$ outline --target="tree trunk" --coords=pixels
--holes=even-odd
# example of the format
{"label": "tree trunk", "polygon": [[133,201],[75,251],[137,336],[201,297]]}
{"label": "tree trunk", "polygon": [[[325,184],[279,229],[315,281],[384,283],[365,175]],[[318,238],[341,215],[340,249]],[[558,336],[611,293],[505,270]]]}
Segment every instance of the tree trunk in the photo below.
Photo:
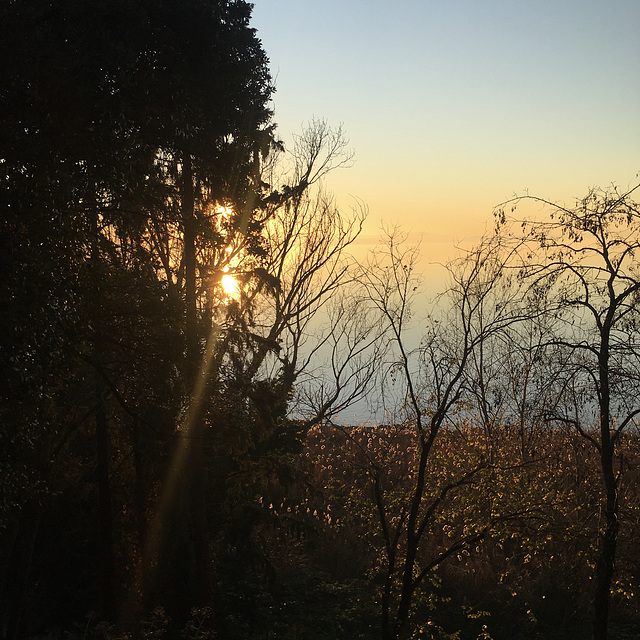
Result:
{"label": "tree trunk", "polygon": [[414,590],[413,583],[413,573],[417,551],[418,541],[412,531],[408,531],[407,542],[407,551],[405,559],[401,593],[394,628],[393,639],[398,640],[402,638],[406,624],[408,620]]}
{"label": "tree trunk", "polygon": [[[618,531],[618,503],[617,484],[613,467],[614,445],[611,439],[609,361],[609,323],[605,322],[601,335],[599,362],[600,400],[600,442],[601,466],[605,492],[605,529],[600,548],[596,571],[596,581],[594,601],[594,623],[593,634],[594,640],[607,640],[607,633],[611,585],[614,571]],[[610,312],[608,320],[613,315]]]}
{"label": "tree trunk", "polygon": [[28,605],[34,549],[43,509],[38,498],[34,498],[25,504],[15,524],[6,556],[0,583],[0,601],[4,604],[0,613],[0,637],[10,640],[19,640],[30,635],[28,625]]}
{"label": "tree trunk", "polygon": [[131,561],[134,568],[130,578],[127,598],[121,605],[118,612],[118,620],[119,630],[126,631],[136,628],[136,621],[141,619],[145,589],[145,546],[147,531],[147,525],[145,516],[147,495],[146,468],[143,452],[141,428],[140,421],[135,417],[132,426],[131,443],[132,447],[135,477],[134,492],[134,509],[137,534],[137,543],[132,555]]}
{"label": "tree trunk", "polygon": [[[113,528],[111,508],[111,495],[109,471],[110,448],[105,393],[105,384],[96,368],[93,373],[97,407],[95,418],[96,471],[98,498],[99,539],[98,541],[99,567],[103,614],[107,620],[115,620],[116,612],[116,601],[113,562]],[[104,339],[100,323],[103,322],[101,291],[102,285],[101,260],[99,244],[100,235],[98,206],[97,201],[95,208],[91,213],[91,247],[90,260],[95,268],[96,288],[97,295],[95,312],[97,321],[97,331],[93,339],[93,356],[97,367],[101,366]]]}
{"label": "tree trunk", "polygon": [[137,544],[138,546],[136,555],[140,557],[145,543],[146,527],[145,511],[147,495],[147,476],[146,465],[144,460],[141,429],[142,429],[140,422],[137,418],[133,420],[132,431],[132,442],[135,478],[135,511],[137,535]]}
{"label": "tree trunk", "polygon": [[[184,250],[186,319],[185,328],[186,338],[187,378],[191,392],[190,402],[193,410],[199,405],[200,399],[194,397],[199,375],[201,354],[197,322],[196,235],[194,180],[191,155],[185,151],[183,158],[182,175],[182,212],[184,231]],[[185,435],[189,440],[189,456],[191,508],[195,559],[195,590],[200,604],[208,603],[210,594],[208,577],[209,563],[209,546],[206,503],[206,474],[204,458],[204,427],[201,410],[190,411],[191,422]]]}
{"label": "tree trunk", "polygon": [[382,640],[391,640],[390,616],[391,594],[391,583],[393,577],[390,568],[385,578],[385,583],[383,588],[383,592],[381,606],[381,636]]}
{"label": "tree trunk", "polygon": [[195,561],[196,596],[201,604],[210,604],[209,569],[209,542],[207,518],[206,491],[206,471],[204,461],[202,420],[198,420],[198,429],[193,429],[192,442],[192,486],[191,490]]}
{"label": "tree trunk", "polygon": [[418,519],[423,499],[427,464],[431,447],[435,436],[433,430],[431,436],[425,440],[425,436],[421,434],[420,451],[420,457],[415,487],[411,502],[409,516],[407,523],[407,543],[400,596],[394,629],[393,638],[397,640],[401,638],[408,620],[414,592],[414,570],[420,538]]}
{"label": "tree trunk", "polygon": [[96,392],[98,396],[99,407],[96,413],[95,422],[96,454],[96,465],[98,492],[99,514],[99,537],[100,573],[103,613],[107,620],[115,620],[116,610],[116,601],[113,562],[113,529],[111,503],[111,493],[109,471],[109,465],[110,447],[106,408],[103,396],[104,390],[101,381],[96,380]]}
{"label": "tree trunk", "polygon": [[387,522],[379,476],[376,475],[374,487],[374,492],[381,526],[383,530],[385,537],[387,556],[387,570],[385,576],[381,601],[381,636],[382,640],[392,640],[391,617],[392,591],[395,572],[395,565],[397,545],[397,541],[396,537],[392,538]]}
{"label": "tree trunk", "polygon": [[613,451],[610,443],[607,447],[603,446],[601,457],[602,469],[606,495],[605,502],[605,529],[600,548],[596,571],[596,582],[594,602],[594,627],[593,634],[594,640],[606,640],[609,614],[610,590],[614,572],[618,532],[618,504],[617,485],[613,465]]}

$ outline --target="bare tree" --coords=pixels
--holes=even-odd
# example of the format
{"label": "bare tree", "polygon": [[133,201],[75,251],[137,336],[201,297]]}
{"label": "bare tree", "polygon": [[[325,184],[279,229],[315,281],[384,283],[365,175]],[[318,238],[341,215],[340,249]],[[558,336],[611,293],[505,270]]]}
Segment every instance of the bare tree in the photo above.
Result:
{"label": "bare tree", "polygon": [[[558,362],[551,363],[548,358],[549,319],[540,305],[542,301],[537,296],[529,296],[529,316],[483,341],[472,355],[471,362],[466,374],[468,391],[478,424],[482,426],[490,443],[495,431],[502,429],[515,433],[519,439],[520,459],[523,464],[536,456],[536,437],[545,424],[544,416],[557,399],[557,377],[552,374],[553,368]],[[520,258],[516,258],[515,263],[507,266],[512,275],[498,283],[484,307],[500,308],[509,299],[511,288],[522,286],[516,274],[521,268]]]}
{"label": "bare tree", "polygon": [[288,387],[295,385],[297,392],[292,395],[291,411],[310,423],[316,423],[350,406],[365,394],[374,376],[379,331],[363,317],[364,309],[344,292],[353,281],[355,263],[349,252],[360,233],[367,214],[366,207],[358,202],[347,212],[339,208],[332,197],[324,190],[322,182],[327,173],[350,164],[352,156],[341,128],[333,130],[323,121],[313,121],[297,139],[292,153],[293,165],[288,176],[277,178],[277,165],[268,180],[283,180],[284,184],[265,199],[266,215],[260,257],[248,265],[241,262],[231,272],[243,281],[237,306],[255,339],[255,347],[244,354],[244,369],[247,376],[265,375],[271,378],[286,378]]}
{"label": "bare tree", "polygon": [[[640,251],[640,207],[631,198],[640,185],[621,194],[615,187],[608,190],[593,189],[572,208],[529,196],[513,199],[498,208],[497,215],[502,235],[529,243],[528,258],[519,275],[544,303],[551,335],[546,344],[546,358],[553,357],[558,367],[554,375],[560,384],[558,401],[548,409],[548,418],[558,424],[571,424],[599,453],[604,521],[601,533],[595,580],[593,638],[599,640],[607,639],[610,592],[614,572],[620,513],[618,488],[621,471],[615,467],[615,453],[624,431],[636,426],[639,414],[640,368],[640,270],[637,259]],[[551,212],[545,221],[515,221],[507,217],[505,211],[527,203],[541,204]]]}
{"label": "bare tree", "polygon": [[327,310],[327,319],[307,351],[300,367],[299,383],[295,399],[295,409],[309,424],[332,423],[341,412],[359,406],[364,410],[380,378],[381,367],[385,360],[386,344],[384,337],[384,328],[380,322],[370,316],[368,306],[360,299],[352,297],[348,286],[336,299],[332,300]]}
{"label": "bare tree", "polygon": [[492,293],[508,275],[504,247],[497,241],[487,242],[448,266],[452,284],[428,318],[429,323],[419,346],[409,349],[408,332],[413,302],[418,291],[416,271],[419,247],[407,247],[404,236],[396,230],[390,230],[383,249],[379,249],[362,268],[360,278],[363,294],[384,321],[393,356],[388,365],[386,383],[393,381],[401,400],[401,412],[395,414],[413,434],[416,445],[414,468],[409,476],[410,488],[400,506],[391,507],[393,487],[386,486],[384,468],[374,463],[369,470],[386,557],[381,603],[381,627],[383,640],[402,638],[406,632],[415,595],[425,584],[428,577],[444,560],[482,539],[490,529],[492,518],[491,513],[467,526],[428,555],[424,551],[434,524],[452,495],[478,482],[488,464],[480,459],[458,475],[450,475],[437,486],[429,486],[433,478],[428,468],[434,456],[434,446],[443,429],[454,425],[456,413],[468,390],[466,373],[472,359],[484,342],[519,321],[524,315],[520,286],[505,287],[499,305]]}

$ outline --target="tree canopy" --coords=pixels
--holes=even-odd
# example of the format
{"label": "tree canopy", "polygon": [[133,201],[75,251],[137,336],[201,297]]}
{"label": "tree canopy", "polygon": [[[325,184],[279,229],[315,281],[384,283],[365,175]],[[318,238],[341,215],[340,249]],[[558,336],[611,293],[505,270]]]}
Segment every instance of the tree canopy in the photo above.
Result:
{"label": "tree canopy", "polygon": [[[250,22],[252,6],[243,0],[10,0],[0,7],[0,352],[0,638],[14,640],[42,635],[73,638],[373,638],[504,639],[583,637],[591,608],[596,639],[603,640],[612,624],[637,630],[640,442],[638,438],[638,206],[631,191],[593,190],[573,208],[547,202],[549,219],[514,220],[508,210],[532,199],[515,199],[497,210],[497,231],[448,265],[449,288],[428,306],[417,274],[419,252],[394,230],[360,263],[350,254],[368,212],[360,203],[346,213],[324,189],[323,178],[353,159],[343,130],[313,119],[287,150],[279,139],[270,103],[274,88],[265,51]],[[347,424],[339,417],[359,400],[384,411],[380,424]],[[583,596],[593,583],[593,608]]]}

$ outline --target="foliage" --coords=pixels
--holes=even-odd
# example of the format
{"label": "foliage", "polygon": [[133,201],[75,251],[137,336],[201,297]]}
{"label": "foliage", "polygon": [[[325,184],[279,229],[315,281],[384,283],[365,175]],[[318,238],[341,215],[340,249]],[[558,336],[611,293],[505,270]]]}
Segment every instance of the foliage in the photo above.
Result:
{"label": "foliage", "polygon": [[[578,434],[538,428],[531,437],[539,456],[525,465],[520,464],[520,431],[502,426],[493,431],[490,445],[500,452],[492,470],[483,481],[442,506],[442,514],[426,538],[423,554],[429,558],[478,518],[473,509],[490,501],[496,513],[527,512],[496,524],[482,542],[453,554],[434,570],[424,588],[416,595],[410,628],[416,631],[441,628],[443,633],[461,633],[460,638],[474,638],[485,630],[492,638],[583,637],[589,630],[589,603],[584,597],[584,584],[588,584],[598,551],[593,542],[598,523],[598,488],[591,483],[594,455]],[[386,481],[395,488],[399,513],[401,496],[412,488],[406,462],[416,453],[411,430],[371,425],[353,427],[328,427],[311,432],[303,463],[320,492],[306,497],[296,512],[310,513],[350,546],[352,566],[368,576],[372,587],[368,594],[371,604],[379,603],[384,571],[384,540],[377,525],[375,497],[372,486],[371,465],[388,463]],[[441,472],[461,473],[474,467],[469,451],[487,450],[489,443],[483,430],[472,422],[461,433],[456,430],[444,432],[434,454],[434,475],[429,481],[430,488],[445,480]],[[631,558],[620,567],[620,584],[631,584],[635,563]],[[622,458],[629,462],[638,444],[637,436],[627,442]],[[624,621],[631,599],[615,608]],[[633,534],[629,531],[623,548],[634,549]]]}
{"label": "foliage", "polygon": [[[274,89],[261,43],[249,25],[252,6],[243,0],[13,1],[2,6],[0,81],[0,243],[0,358],[4,373],[0,411],[0,635],[11,640],[46,634],[67,638],[373,638],[583,638],[590,609],[585,593],[595,581],[598,637],[605,635],[609,603],[620,638],[638,626],[639,443],[638,438],[638,207],[629,193],[593,190],[572,208],[552,204],[549,220],[513,223],[501,207],[495,234],[448,266],[450,285],[424,318],[416,317],[418,252],[396,229],[359,265],[349,254],[366,217],[366,206],[344,214],[321,186],[326,173],[352,163],[343,130],[314,119],[287,153],[278,140],[269,101]],[[345,425],[336,416],[362,399],[387,410],[385,423]],[[414,345],[409,339],[413,318],[426,328]],[[222,275],[236,278],[237,293],[224,292]]]}

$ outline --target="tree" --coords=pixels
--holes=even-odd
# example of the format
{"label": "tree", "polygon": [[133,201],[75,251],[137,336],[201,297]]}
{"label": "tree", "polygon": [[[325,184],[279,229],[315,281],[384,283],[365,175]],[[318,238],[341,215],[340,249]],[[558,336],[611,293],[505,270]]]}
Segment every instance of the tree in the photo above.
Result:
{"label": "tree", "polygon": [[[290,420],[289,416],[302,417],[293,406],[295,388],[313,365],[314,348],[306,343],[313,341],[313,326],[321,312],[352,278],[348,250],[360,232],[365,213],[361,209],[345,215],[322,189],[321,180],[327,172],[350,161],[342,129],[332,130],[325,122],[313,121],[299,138],[293,151],[294,169],[277,191],[273,190],[263,199],[264,217],[260,248],[256,253],[232,251],[227,273],[239,282],[236,298],[225,300],[222,293],[212,320],[221,344],[219,368],[212,378],[212,402],[207,414],[212,440],[218,447],[232,449],[230,477],[221,480],[237,500],[244,493],[252,507],[260,493],[259,484],[295,449],[299,449],[305,431],[317,418]],[[213,272],[219,283],[221,272],[219,268]],[[279,466],[283,473],[289,464]]]}
{"label": "tree", "polygon": [[[500,232],[506,237],[510,235],[519,243],[526,239],[529,251],[522,254],[527,260],[520,264],[520,276],[544,303],[544,316],[549,323],[550,335],[546,340],[545,356],[561,366],[556,368],[554,374],[559,383],[559,399],[546,414],[549,421],[573,426],[599,453],[603,519],[595,579],[593,636],[595,640],[606,640],[611,586],[614,574],[620,512],[618,488],[621,470],[616,468],[615,455],[623,433],[637,426],[640,408],[638,404],[640,352],[637,340],[640,316],[640,274],[637,257],[640,246],[640,208],[631,198],[638,186],[626,191],[593,189],[572,208],[530,196],[514,199],[499,208],[497,214]],[[542,204],[551,210],[547,221],[526,220],[516,223],[505,215],[505,210],[530,202]]]}
{"label": "tree", "polygon": [[435,474],[435,446],[443,430],[454,426],[469,392],[467,373],[473,357],[487,340],[517,323],[523,316],[525,306],[520,286],[502,287],[503,296],[498,305],[494,292],[508,276],[502,243],[487,243],[448,266],[451,281],[445,314],[434,309],[428,320],[429,324],[418,348],[409,350],[406,337],[412,302],[418,288],[415,278],[417,248],[406,248],[397,232],[390,232],[384,247],[363,266],[360,277],[364,297],[384,321],[394,357],[389,363],[383,383],[392,389],[400,409],[391,415],[412,435],[415,451],[409,474],[408,488],[400,500],[396,498],[398,487],[389,486],[384,466],[373,460],[369,470],[380,530],[384,541],[385,566],[381,600],[381,630],[383,639],[397,639],[406,635],[414,602],[436,568],[448,558],[483,539],[496,519],[513,518],[513,514],[494,515],[490,506],[482,513],[471,514],[463,527],[430,551],[427,543],[437,521],[447,509],[451,497],[479,485],[489,464],[476,450],[474,462],[461,471],[449,470],[440,477]]}
{"label": "tree", "polygon": [[[547,359],[545,346],[549,338],[549,319],[545,313],[544,302],[539,296],[532,295],[523,299],[523,310],[529,308],[520,321],[507,327],[484,340],[472,356],[470,366],[465,374],[467,379],[465,385],[469,391],[471,404],[476,412],[475,418],[484,430],[489,441],[501,430],[514,430],[520,442],[520,458],[523,463],[536,459],[541,430],[545,428],[544,415],[557,400],[557,381],[552,372],[554,364]],[[508,275],[495,285],[491,294],[484,303],[481,315],[509,306],[514,286],[519,286],[514,264],[505,264],[505,271]],[[497,242],[487,238],[486,243]]]}
{"label": "tree", "polygon": [[[201,350],[197,303],[204,276],[197,273],[197,252],[213,246],[223,254],[231,234],[212,233],[206,214],[211,203],[232,201],[237,212],[227,229],[254,242],[261,226],[254,218],[260,189],[259,168],[273,141],[268,102],[272,89],[265,53],[249,24],[250,6],[244,2],[95,2],[13,2],[2,9],[2,38],[8,50],[0,68],[3,107],[0,140],[3,246],[14,248],[3,256],[3,361],[12,373],[3,403],[3,440],[8,443],[28,442],[30,452],[24,459],[28,479],[20,480],[22,458],[2,460],[8,488],[6,515],[9,520],[6,555],[24,563],[14,570],[21,578],[13,620],[3,622],[14,638],[25,619],[24,594],[29,585],[30,541],[37,540],[39,517],[47,506],[46,491],[64,472],[54,464],[83,438],[90,418],[95,418],[96,454],[84,444],[83,449],[99,470],[98,501],[101,506],[102,575],[106,615],[114,617],[114,580],[124,567],[113,567],[113,545],[123,545],[122,535],[112,536],[116,516],[110,498],[116,453],[109,440],[133,446],[140,463],[140,432],[159,426],[145,416],[160,407],[176,419],[189,394],[176,372],[180,371],[192,381]],[[202,523],[202,502],[196,498],[202,482],[192,482],[197,545],[200,592],[206,591],[206,527]],[[137,509],[140,530],[144,516],[141,498]],[[34,503],[34,516],[20,506]],[[12,571],[5,576],[9,591]]]}

